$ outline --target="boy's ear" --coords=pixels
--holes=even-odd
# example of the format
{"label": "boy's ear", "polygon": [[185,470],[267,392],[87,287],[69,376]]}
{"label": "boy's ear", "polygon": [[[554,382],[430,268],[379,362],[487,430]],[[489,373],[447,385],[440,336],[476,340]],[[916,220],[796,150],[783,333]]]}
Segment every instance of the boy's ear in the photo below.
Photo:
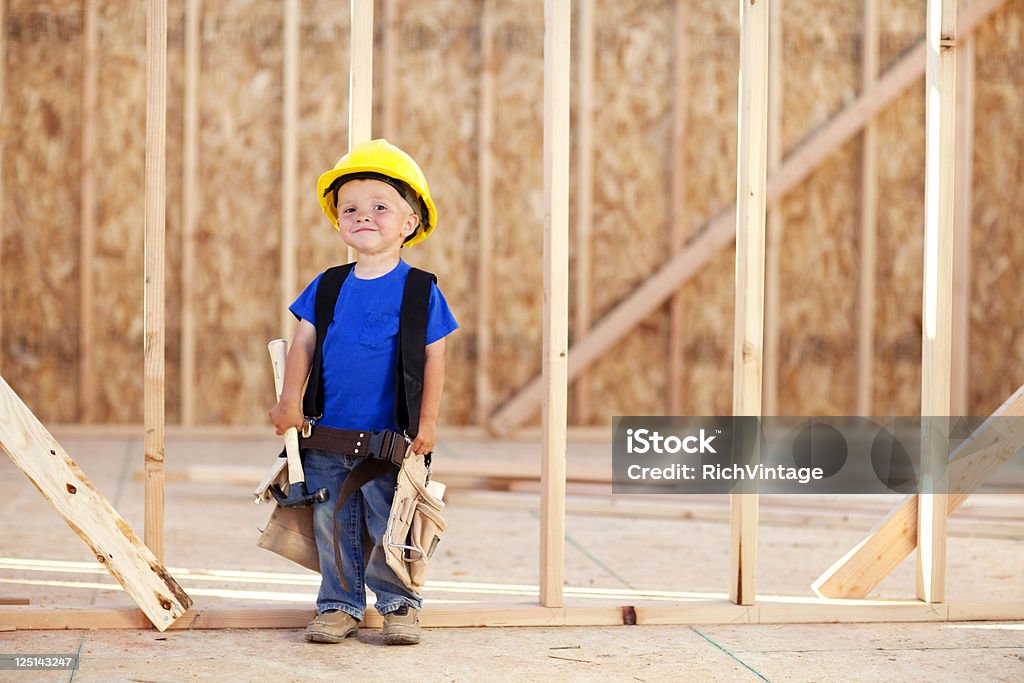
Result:
{"label": "boy's ear", "polygon": [[420,222],[420,218],[416,213],[412,212],[407,218],[404,225],[402,234],[407,236],[413,234],[419,226]]}

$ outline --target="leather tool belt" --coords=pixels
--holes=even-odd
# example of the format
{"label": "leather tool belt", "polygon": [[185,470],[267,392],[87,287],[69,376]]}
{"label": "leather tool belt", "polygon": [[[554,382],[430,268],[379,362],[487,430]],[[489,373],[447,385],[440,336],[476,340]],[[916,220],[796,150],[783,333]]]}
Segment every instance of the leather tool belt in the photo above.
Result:
{"label": "leather tool belt", "polygon": [[338,429],[319,425],[312,428],[310,435],[300,437],[299,442],[300,449],[315,449],[338,454],[388,461],[397,466],[401,466],[411,440],[402,434],[389,430],[352,430]]}

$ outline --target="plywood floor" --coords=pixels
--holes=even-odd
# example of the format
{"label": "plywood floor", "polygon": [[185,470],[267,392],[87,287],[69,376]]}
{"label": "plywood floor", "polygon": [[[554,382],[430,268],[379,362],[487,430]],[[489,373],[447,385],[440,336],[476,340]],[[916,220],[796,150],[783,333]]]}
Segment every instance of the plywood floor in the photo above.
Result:
{"label": "plywood floor", "polygon": [[[421,647],[388,654],[387,662],[427,662],[427,669],[405,668],[408,680],[474,680],[507,674],[509,679],[723,680],[1020,680],[1024,675],[1024,624],[938,624],[896,624],[497,629],[432,629]],[[313,607],[318,576],[254,546],[269,509],[253,504],[246,473],[265,470],[279,447],[274,437],[205,438],[171,435],[166,449],[166,565],[199,607]],[[568,504],[565,575],[568,605],[667,605],[725,598],[728,557],[727,500],[720,496],[620,498],[613,513],[606,484],[575,485]],[[5,631],[0,623],[0,654],[79,651],[81,658],[74,680],[201,680],[232,670],[240,681],[270,675],[287,680],[304,680],[344,655],[346,666],[365,665],[372,681],[383,656],[378,632],[365,628],[354,641],[331,647],[306,646],[298,630],[73,632]],[[428,606],[537,600],[539,519],[537,500],[529,482],[518,482],[514,493],[451,488],[447,513],[450,528],[436,556],[425,597]],[[0,597],[26,598],[35,607],[129,608],[131,601],[92,559],[86,547],[7,458],[0,459]],[[790,497],[763,497],[758,566],[758,594],[811,597],[810,583],[870,530],[896,500],[883,497]],[[1024,495],[977,495],[950,521],[948,600],[1024,602]],[[142,437],[91,434],[72,429],[54,435],[136,532],[143,535]],[[533,442],[461,438],[441,442],[437,458],[461,462],[536,464],[540,448]],[[568,470],[593,471],[610,466],[610,447],[598,439],[571,443]],[[915,588],[912,557],[879,586],[873,598],[912,599]],[[175,481],[174,475],[216,466],[227,466],[225,481]],[[40,680],[68,680],[70,671],[38,673]],[[379,679],[403,680],[391,667]]]}

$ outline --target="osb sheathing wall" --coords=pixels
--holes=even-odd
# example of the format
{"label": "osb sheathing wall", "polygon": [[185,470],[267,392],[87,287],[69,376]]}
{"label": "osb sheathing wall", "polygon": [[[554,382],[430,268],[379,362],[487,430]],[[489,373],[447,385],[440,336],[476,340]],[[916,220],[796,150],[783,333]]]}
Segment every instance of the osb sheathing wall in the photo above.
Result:
{"label": "osb sheathing wall", "polygon": [[[876,365],[873,380],[873,397],[879,414],[911,414],[920,400],[921,317],[923,248],[924,190],[922,163],[925,153],[925,104],[923,87],[910,88],[878,117],[878,192],[879,204],[877,238],[878,267],[876,271],[878,296],[876,306]],[[884,70],[921,37],[926,14],[923,3],[901,2],[886,10],[880,38],[880,66]],[[976,167],[975,186],[984,182],[984,171]],[[983,267],[984,256],[978,253],[972,266]],[[978,112],[982,113],[982,102],[977,102]],[[978,406],[979,410],[997,406]],[[989,400],[997,405],[995,395]]]}
{"label": "osb sheathing wall", "polygon": [[[375,131],[408,149],[426,169],[442,218],[437,234],[405,257],[436,273],[463,328],[450,341],[444,422],[463,425],[474,421],[478,295],[483,277],[494,286],[488,323],[492,338],[488,377],[497,407],[540,370],[543,186],[543,6],[539,0],[488,2],[494,29],[493,252],[490,272],[479,269],[478,172],[482,2],[392,0],[394,24],[385,28],[385,2],[376,3]],[[684,168],[684,234],[694,235],[735,202],[737,14],[731,2],[596,1],[592,319],[596,321],[666,261],[670,240],[674,63],[679,45],[686,49]],[[202,2],[195,308],[197,331],[196,421],[203,424],[263,424],[273,391],[264,342],[281,335],[278,277],[281,215],[283,46],[282,3],[270,0]],[[79,421],[79,248],[83,38],[82,3],[9,0],[6,4],[0,288],[0,371],[45,422]],[[142,417],[142,292],[145,111],[145,2],[99,2],[99,81],[95,295],[92,303],[96,422],[139,422]],[[1024,1],[1011,0],[978,31],[973,202],[970,412],[989,412],[1022,381],[1021,288],[1024,143]],[[861,139],[852,139],[773,209],[785,228],[780,258],[779,413],[835,414],[855,412]],[[878,116],[878,281],[873,408],[877,414],[913,414],[919,410],[924,120],[923,79]],[[302,1],[299,119],[298,275],[293,295],[322,269],[346,258],[344,245],[322,217],[311,187],[344,151],[347,139],[348,3]],[[861,3],[786,0],[783,9],[782,150],[787,154],[861,92]],[[733,250],[716,254],[682,290],[687,317],[684,335],[685,412],[719,414],[731,409]],[[605,425],[610,414],[666,413],[669,316],[662,308],[590,369],[590,422]],[[180,380],[184,1],[169,1],[167,224],[167,417],[180,420]],[[880,39],[882,72],[924,36],[924,5],[913,0],[883,2]],[[671,34],[681,7],[686,30],[682,37]]]}
{"label": "osb sheathing wall", "polygon": [[1024,319],[1020,254],[1024,253],[1024,232],[1021,228],[1024,208],[1024,118],[1021,114],[1024,87],[1024,2],[1016,0],[1008,11],[1001,12],[978,32],[976,139],[974,165],[979,182],[974,185],[972,249],[977,264],[972,277],[971,342],[971,370],[974,380],[970,388],[969,405],[986,408],[995,404],[998,396],[1008,396],[1021,382],[1020,366],[1024,353]]}
{"label": "osb sheathing wall", "polygon": [[[723,3],[707,2],[689,8],[686,16],[687,90],[685,95],[686,133],[684,156],[686,234],[691,235],[703,230],[711,218],[731,208],[736,200],[736,135],[739,55],[738,9]],[[732,368],[734,277],[734,250],[730,247],[710,259],[704,269],[683,288],[686,316],[683,368],[686,385],[682,412],[689,414],[730,415],[732,404]],[[657,363],[651,363],[653,349],[649,348],[639,357],[659,370],[666,364],[664,353]],[[652,251],[655,258],[663,256],[664,242]],[[668,183],[654,187],[648,190],[665,192]],[[658,396],[665,396],[663,387]],[[633,221],[625,223],[632,229]]]}
{"label": "osb sheathing wall", "polygon": [[[779,386],[778,412],[789,415],[810,409],[827,414],[846,414],[855,406],[859,228],[860,144],[851,143],[838,150],[793,193],[776,206],[784,235],[780,250]],[[840,0],[815,1],[803,0],[784,2],[782,29],[782,63],[799,67],[784,69],[781,126],[783,156],[811,132],[824,124],[859,93],[860,67],[861,4]]]}

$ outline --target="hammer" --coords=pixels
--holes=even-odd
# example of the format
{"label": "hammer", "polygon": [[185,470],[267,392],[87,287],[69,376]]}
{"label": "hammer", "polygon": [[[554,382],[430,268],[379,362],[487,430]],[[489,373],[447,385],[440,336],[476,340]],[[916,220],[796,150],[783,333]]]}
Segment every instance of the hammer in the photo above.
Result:
{"label": "hammer", "polygon": [[[306,487],[298,444],[298,434],[295,427],[290,427],[284,435],[285,447],[287,458],[289,489],[286,496],[278,485],[271,485],[269,489],[279,505],[286,508],[306,507],[316,503],[321,503],[329,500],[329,491],[324,487],[310,494]],[[279,400],[282,389],[287,348],[287,340],[277,339],[269,342],[268,347],[273,367],[276,392]]]}

